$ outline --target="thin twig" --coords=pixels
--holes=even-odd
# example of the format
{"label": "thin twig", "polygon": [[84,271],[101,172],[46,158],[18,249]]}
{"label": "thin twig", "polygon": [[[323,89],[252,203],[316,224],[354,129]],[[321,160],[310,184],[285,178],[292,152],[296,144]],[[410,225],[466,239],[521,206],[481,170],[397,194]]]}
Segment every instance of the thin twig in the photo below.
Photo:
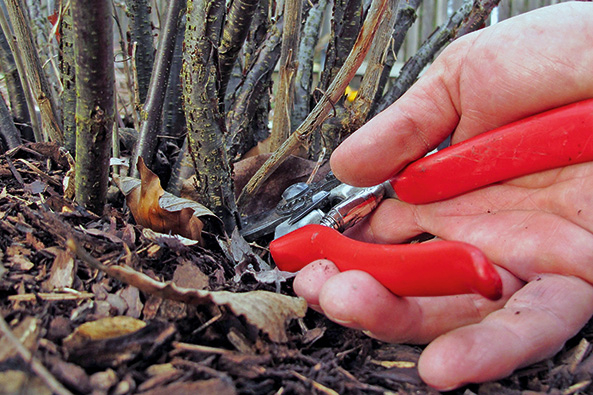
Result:
{"label": "thin twig", "polygon": [[[417,17],[417,11],[423,0],[407,0],[405,1],[400,1],[399,4],[398,13],[393,32],[390,45],[390,49],[387,53],[383,70],[378,82],[379,87],[384,87],[389,79],[394,65],[397,59],[397,54],[403,44],[408,31],[409,31]],[[369,115],[375,113],[375,109],[378,105],[379,101],[383,94],[383,90],[376,91],[377,92],[367,116],[367,120]]]}
{"label": "thin twig", "polygon": [[140,101],[140,91],[138,79],[137,66],[135,61],[137,48],[137,43],[133,41],[131,51],[131,60],[130,74],[132,79],[133,105],[132,104],[134,115],[134,127],[136,131],[140,131],[140,118],[139,114],[141,106]]}
{"label": "thin twig", "polygon": [[91,293],[86,292],[68,293],[59,293],[56,292],[52,293],[45,293],[23,294],[12,295],[8,296],[8,300],[12,302],[35,302],[39,300],[48,301],[62,301],[79,300],[92,299],[95,295]]}
{"label": "thin twig", "polygon": [[279,79],[279,85],[274,102],[274,111],[272,129],[270,137],[270,148],[273,150],[278,149],[288,137],[291,131],[290,118],[294,97],[294,81],[297,65],[297,55],[301,26],[302,0],[284,1],[284,15],[285,25],[282,34],[282,43],[280,60]]}
{"label": "thin twig", "polygon": [[386,10],[385,14],[373,41],[373,46],[369,54],[366,70],[356,97],[352,106],[352,111],[348,112],[350,119],[349,125],[352,130],[358,129],[366,120],[373,102],[377,95],[377,91],[383,87],[379,85],[383,70],[386,66],[386,62],[387,52],[390,50],[389,45],[392,40],[392,34],[396,20],[399,6],[399,0],[390,0],[390,3]]}
{"label": "thin twig", "polygon": [[256,193],[263,183],[294,150],[300,146],[305,139],[323,122],[335,103],[341,98],[345,89],[365,58],[389,0],[373,0],[362,28],[354,46],[326,93],[320,100],[306,119],[284,143],[264,164],[249,181],[242,191],[237,204],[243,206],[251,196]]}
{"label": "thin twig", "polygon": [[12,332],[2,315],[0,315],[0,331],[5,339],[6,339],[12,344],[16,351],[25,363],[27,363],[33,373],[35,373],[49,388],[54,393],[60,395],[72,395],[72,393],[65,388],[49,371],[19,340]]}
{"label": "thin twig", "polygon": [[314,180],[314,179],[322,165],[325,159],[326,154],[327,152],[327,148],[323,147],[314,168],[311,173],[306,182],[306,184],[311,184]]}
{"label": "thin twig", "polygon": [[494,8],[498,6],[500,0],[483,0],[479,1],[476,1],[470,15],[464,20],[462,24],[455,33],[455,37],[460,37],[464,35],[480,28],[483,24],[485,20],[490,14]]}
{"label": "thin twig", "polygon": [[[126,84],[129,91],[133,93],[130,98],[132,102],[131,109],[131,114],[136,131],[138,131],[139,119],[136,103],[137,93],[137,85],[134,84],[134,77],[132,76],[132,72],[130,64],[132,57],[128,55],[129,51],[122,28],[117,8],[115,2],[112,1],[114,20],[118,30],[120,47],[122,52],[122,61],[125,77],[126,75]],[[120,99],[120,101],[124,101]]]}
{"label": "thin twig", "polygon": [[458,37],[460,32],[464,34],[479,27],[485,18],[496,4],[498,4],[499,0],[465,0],[458,10],[452,14],[448,21],[443,24],[433,33],[428,38],[421,46],[415,55],[406,62],[401,71],[394,85],[389,92],[384,95],[377,109],[377,113],[381,111],[390,105],[409,89],[425,66],[432,60],[438,51],[456,37]]}
{"label": "thin twig", "polygon": [[301,41],[299,47],[297,58],[298,62],[295,79],[295,95],[291,121],[292,125],[298,125],[305,119],[310,109],[310,100],[311,88],[313,80],[313,73],[315,53],[315,47],[318,42],[325,9],[327,5],[327,0],[319,0],[317,5],[312,5],[303,28]]}
{"label": "thin twig", "polygon": [[25,185],[25,184],[23,179],[11,160],[7,155],[5,158],[6,162],[7,161],[9,168],[15,179],[24,189]]}

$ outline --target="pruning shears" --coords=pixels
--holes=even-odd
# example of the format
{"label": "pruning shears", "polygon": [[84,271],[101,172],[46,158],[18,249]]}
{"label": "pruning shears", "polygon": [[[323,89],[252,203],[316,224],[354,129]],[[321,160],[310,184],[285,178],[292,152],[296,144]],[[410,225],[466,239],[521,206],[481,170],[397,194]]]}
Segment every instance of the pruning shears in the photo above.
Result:
{"label": "pruning shears", "polygon": [[395,294],[401,296],[435,296],[476,293],[493,300],[502,297],[502,283],[497,271],[481,250],[467,243],[443,240],[426,243],[395,245],[378,245],[353,240],[339,233],[361,220],[375,209],[384,198],[396,198],[412,204],[425,204],[448,199],[505,180],[563,166],[593,161],[593,98],[554,109],[509,124],[451,146],[413,162],[389,180],[371,188],[356,188],[339,183],[331,174],[322,182],[312,185],[294,185],[286,191],[281,202],[268,220],[247,227],[244,232],[245,237],[256,236],[262,232],[274,230],[276,239],[270,244],[271,254],[277,266],[284,271],[297,271],[314,260],[324,258],[333,261],[340,270],[365,270]]}

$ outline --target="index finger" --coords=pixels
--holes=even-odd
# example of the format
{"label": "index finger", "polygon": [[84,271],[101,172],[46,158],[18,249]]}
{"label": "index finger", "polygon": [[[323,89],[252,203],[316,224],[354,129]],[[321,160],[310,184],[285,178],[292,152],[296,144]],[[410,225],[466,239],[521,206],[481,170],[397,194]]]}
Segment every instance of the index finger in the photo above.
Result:
{"label": "index finger", "polygon": [[343,181],[354,185],[365,186],[377,184],[392,176],[410,162],[423,156],[454,131],[453,142],[460,141],[519,119],[566,104],[593,97],[593,79],[588,71],[593,65],[593,53],[585,37],[593,37],[593,27],[589,22],[593,14],[593,5],[584,3],[563,3],[555,6],[542,8],[502,22],[478,32],[469,34],[452,43],[436,60],[423,76],[396,102],[361,128],[336,149],[331,161],[333,172]]}

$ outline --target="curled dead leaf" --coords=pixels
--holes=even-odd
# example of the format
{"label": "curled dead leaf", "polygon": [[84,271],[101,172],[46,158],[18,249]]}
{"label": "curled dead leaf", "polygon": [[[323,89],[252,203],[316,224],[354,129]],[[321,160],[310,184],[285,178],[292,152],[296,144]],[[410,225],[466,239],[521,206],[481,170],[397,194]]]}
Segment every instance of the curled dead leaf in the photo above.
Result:
{"label": "curled dead leaf", "polygon": [[74,239],[69,239],[67,243],[69,249],[75,253],[79,258],[92,267],[101,271],[144,292],[166,299],[194,305],[202,305],[213,304],[228,307],[235,315],[244,317],[248,323],[260,329],[269,336],[270,340],[277,342],[286,342],[288,338],[286,332],[286,323],[291,319],[304,317],[307,309],[307,302],[302,298],[289,296],[266,291],[254,291],[243,293],[234,293],[226,291],[210,291],[179,287],[172,283],[166,283],[158,281],[125,265],[119,266],[108,266],[104,265],[79,246]]}
{"label": "curled dead leaf", "polygon": [[143,158],[139,158],[137,166],[140,174],[140,180],[130,177],[118,177],[117,182],[120,189],[126,197],[126,201],[134,218],[139,225],[149,228],[157,232],[177,234],[193,240],[202,241],[201,235],[203,223],[198,217],[207,216],[216,216],[203,205],[191,200],[177,197],[165,191],[161,186],[158,176],[145,166]]}
{"label": "curled dead leaf", "polygon": [[[294,297],[266,291],[252,291],[244,293],[235,293],[224,291],[217,292],[209,292],[209,296],[213,302],[219,305],[226,305],[232,310],[235,315],[242,316],[251,324],[257,327],[267,334],[273,342],[284,342],[288,341],[285,325],[291,319],[304,317],[307,309],[307,302],[302,298]],[[180,289],[181,292],[185,291]]]}

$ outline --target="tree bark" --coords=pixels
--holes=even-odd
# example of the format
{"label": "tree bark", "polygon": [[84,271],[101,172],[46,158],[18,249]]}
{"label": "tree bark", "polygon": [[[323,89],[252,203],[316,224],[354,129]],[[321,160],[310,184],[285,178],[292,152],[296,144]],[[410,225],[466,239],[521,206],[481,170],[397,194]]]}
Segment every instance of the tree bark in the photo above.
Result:
{"label": "tree bark", "polygon": [[24,58],[24,66],[41,113],[42,123],[51,140],[55,141],[62,145],[63,143],[63,133],[61,123],[57,115],[58,113],[54,99],[46,76],[45,76],[39,56],[39,52],[35,44],[30,28],[31,22],[26,10],[23,0],[6,0],[5,2],[14,31],[18,46]]}
{"label": "tree bark", "polygon": [[[350,109],[347,126],[349,133],[359,128],[367,119],[369,112],[378,92],[382,90],[380,85],[382,72],[387,67],[385,62],[388,52],[391,50],[390,45],[398,11],[400,0],[391,0],[386,10],[373,41],[373,45],[368,56],[367,67],[359,88],[358,93]],[[338,142],[334,142],[334,145],[329,147],[331,152],[336,147]]]}
{"label": "tree bark", "polygon": [[499,0],[465,0],[458,10],[453,13],[447,21],[431,34],[418,50],[416,54],[406,62],[399,75],[394,85],[382,98],[376,110],[377,113],[383,110],[404,94],[416,80],[419,74],[424,68],[434,57],[438,51],[455,38],[457,37],[459,32],[464,34],[481,26],[484,20],[489,14],[494,7],[498,4]]}
{"label": "tree bark", "polygon": [[268,98],[266,91],[271,84],[271,79],[274,68],[280,58],[282,21],[279,21],[277,25],[272,26],[268,36],[257,55],[256,60],[248,71],[245,78],[238,91],[231,109],[227,114],[226,122],[228,131],[227,146],[229,158],[233,159],[240,156],[256,145],[259,140],[257,134],[251,127],[257,109],[263,100]]}
{"label": "tree bark", "polygon": [[[379,78],[379,86],[384,88],[390,76],[394,64],[395,64],[397,54],[404,42],[407,33],[417,18],[416,12],[423,0],[408,0],[399,2],[399,10],[392,37],[392,45],[391,50],[387,52],[387,56],[385,60],[385,65]],[[376,113],[376,109],[383,94],[383,90],[379,90],[376,94],[367,117]]]}
{"label": "tree bark", "polygon": [[291,117],[291,123],[298,126],[306,117],[310,111],[311,107],[311,92],[313,80],[313,71],[315,52],[315,48],[318,43],[325,9],[327,5],[327,0],[319,0],[317,4],[310,8],[305,24],[303,28],[303,33],[299,47],[298,54],[298,63],[295,78],[295,97],[294,106]]}
{"label": "tree bark", "polygon": [[323,96],[305,120],[281,147],[269,158],[244,187],[238,200],[238,205],[243,206],[257,191],[272,172],[276,170],[285,159],[308,138],[310,134],[324,122],[335,104],[342,97],[346,87],[362,63],[370,47],[372,40],[380,22],[384,11],[388,4],[388,0],[373,0],[371,4],[363,25],[352,49],[341,68]]}
{"label": "tree bark", "polygon": [[[181,19],[179,28],[180,30],[177,35],[167,86],[167,90],[163,107],[162,123],[163,135],[179,139],[186,136],[185,116],[183,110],[182,86],[180,77],[183,59],[183,46],[185,27],[185,18]],[[177,143],[182,144],[182,140]]]}
{"label": "tree bark", "polygon": [[3,34],[6,39],[15,62],[19,80],[22,87],[28,112],[30,117],[34,137],[34,141],[40,142],[45,140],[40,120],[36,112],[35,99],[33,98],[32,91],[26,71],[23,58],[19,49],[7,16],[6,6],[3,2],[0,7],[0,26],[1,24]]}
{"label": "tree bark", "polygon": [[5,102],[1,96],[0,98],[0,135],[2,138],[2,142],[6,144],[6,148],[11,149],[16,147],[22,144],[20,133],[16,127],[13,121],[12,117],[8,108]]}
{"label": "tree bark", "polygon": [[[332,21],[332,30],[330,39],[326,53],[325,65],[318,85],[318,89],[314,94],[315,101],[319,101],[325,93],[339,72],[352,48],[361,28],[363,16],[363,2],[360,0],[336,0],[334,3]],[[311,142],[309,146],[309,157],[315,159],[319,156],[322,147],[326,144],[324,140],[328,137],[333,140],[338,136],[324,135],[317,133],[311,136]],[[329,128],[325,130],[334,134],[335,128]]]}
{"label": "tree bark", "polygon": [[152,26],[150,17],[151,9],[149,0],[126,0],[127,13],[131,22],[130,31],[132,43],[136,42],[136,50],[135,61],[137,73],[138,88],[140,105],[144,103],[147,97],[153,66],[155,56],[154,51]]}
{"label": "tree bark", "polygon": [[248,34],[253,16],[258,6],[259,0],[233,0],[230,6],[223,31],[219,50],[220,78],[219,101],[223,104],[229,80],[229,79],[240,50]]}
{"label": "tree bark", "polygon": [[75,42],[77,103],[76,108],[76,174],[75,179],[76,199],[83,207],[100,215],[103,213],[106,196],[108,181],[112,126],[114,121],[114,65],[112,11],[111,0],[71,0]]}
{"label": "tree bark", "polygon": [[30,124],[31,120],[28,111],[25,93],[21,82],[16,64],[8,42],[4,34],[0,30],[0,66],[5,77],[6,86],[8,93],[8,99],[14,120],[24,139],[30,141],[36,141]]}
{"label": "tree bark", "polygon": [[203,204],[209,208],[222,219],[227,230],[232,230],[235,225],[235,216],[236,210],[231,172],[225,147],[225,138],[224,121],[219,109],[217,85],[217,52],[225,6],[225,0],[189,0],[188,5],[182,78],[184,89],[184,99],[189,142],[188,148],[193,160],[197,179],[197,190]]}
{"label": "tree bark", "polygon": [[287,139],[291,132],[290,116],[292,111],[294,94],[294,78],[296,73],[299,42],[302,18],[302,0],[286,0],[284,4],[284,28],[282,32],[282,43],[280,59],[280,67],[278,77],[278,88],[276,92],[274,103],[274,111],[272,127],[272,131],[270,137],[270,149],[275,150],[281,146],[283,142]]}
{"label": "tree bark", "polygon": [[352,104],[337,104],[335,110],[336,116],[324,124],[309,148],[310,159],[316,159],[323,152],[329,156],[345,137],[360,127],[366,120],[371,107],[378,91],[382,91],[383,87],[380,83],[380,77],[383,70],[386,66],[385,61],[388,53],[391,49],[392,35],[398,11],[399,0],[390,0],[386,8],[374,37],[373,42],[366,61],[366,70],[361,81],[355,100]]}
{"label": "tree bark", "polygon": [[145,103],[141,113],[141,124],[139,134],[139,138],[132,162],[131,172],[135,177],[139,176],[136,166],[139,157],[143,158],[146,165],[150,167],[153,161],[158,139],[162,109],[167,90],[170,68],[174,52],[179,23],[182,13],[185,9],[185,0],[170,0],[165,24],[161,32],[160,42],[152,75],[150,79],[150,83]]}
{"label": "tree bark", "polygon": [[333,9],[331,37],[326,52],[325,65],[318,87],[322,91],[317,94],[318,98],[324,92],[325,92],[337,74],[344,63],[354,44],[359,33],[363,19],[363,5],[361,0],[335,0]]}
{"label": "tree bark", "polygon": [[61,78],[63,89],[61,96],[62,116],[62,120],[64,131],[64,141],[65,147],[74,157],[76,149],[76,121],[75,117],[76,111],[76,85],[75,62],[74,37],[71,7],[68,7],[63,13],[60,28],[60,38],[61,56],[60,60]]}

